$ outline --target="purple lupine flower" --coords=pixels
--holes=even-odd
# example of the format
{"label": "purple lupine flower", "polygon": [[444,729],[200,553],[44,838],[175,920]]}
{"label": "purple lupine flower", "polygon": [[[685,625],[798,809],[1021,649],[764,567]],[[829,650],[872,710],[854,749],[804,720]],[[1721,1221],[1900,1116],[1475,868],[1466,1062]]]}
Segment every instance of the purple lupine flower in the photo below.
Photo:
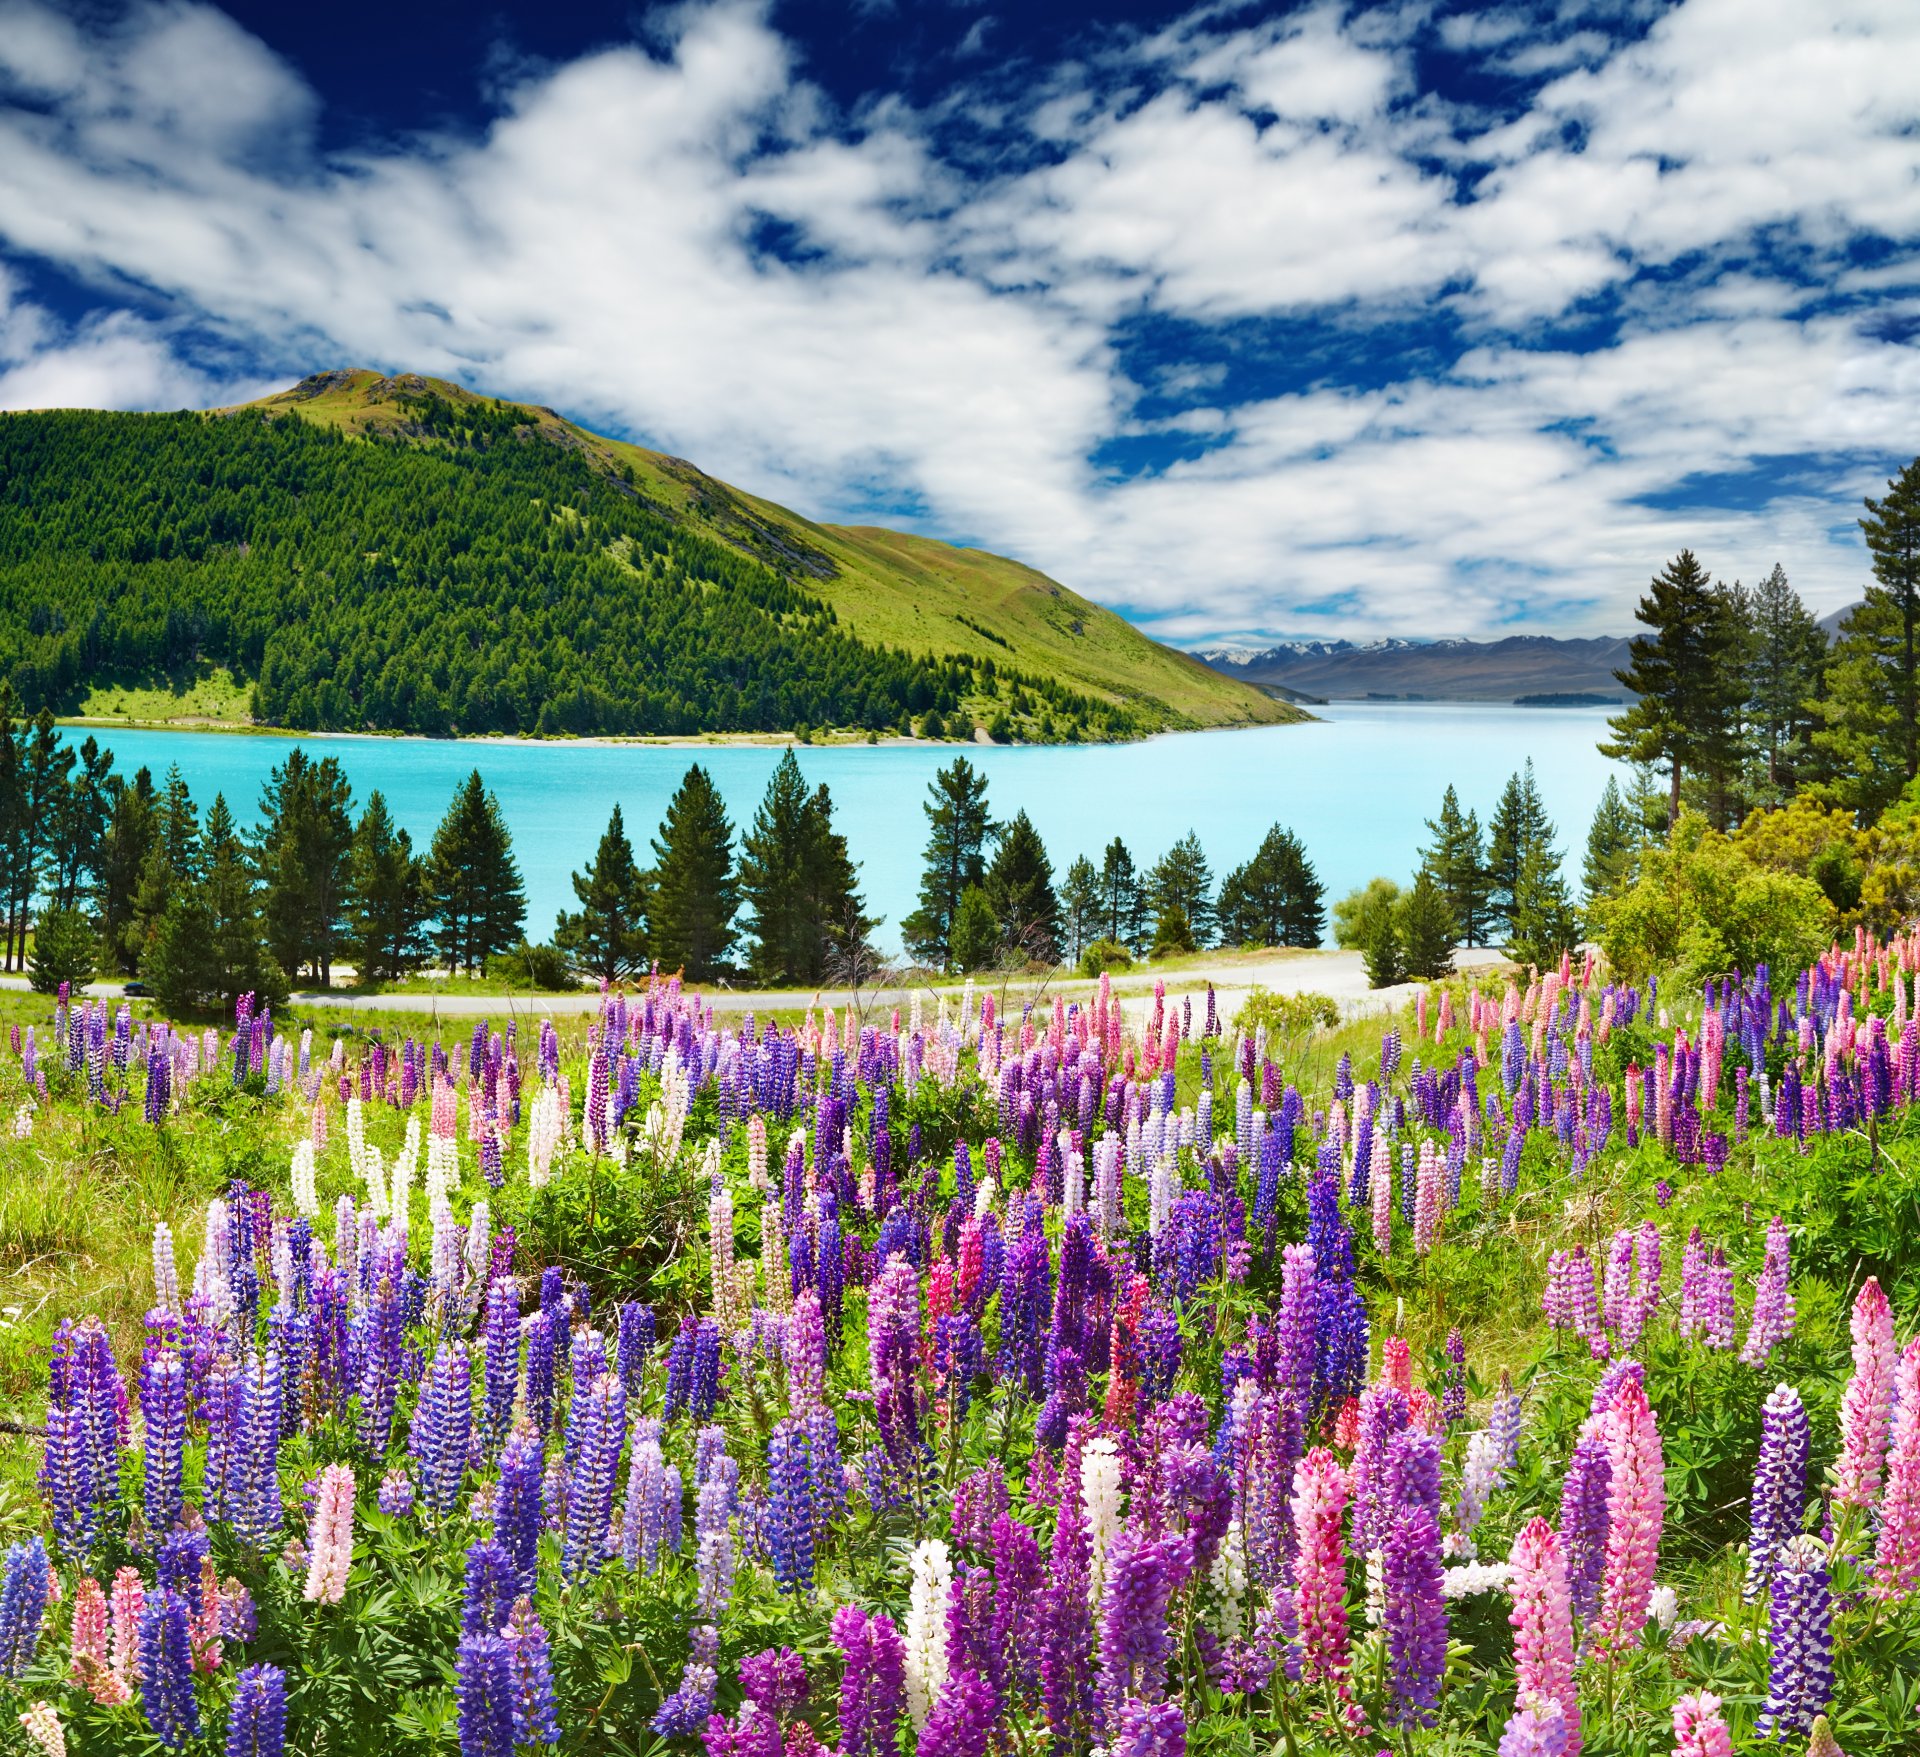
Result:
{"label": "purple lupine flower", "polygon": [[832,1637],[845,1658],[839,1700],[839,1719],[843,1757],[893,1757],[898,1749],[900,1726],[905,1714],[905,1647],[892,1620],[882,1612],[869,1615],[856,1606],[847,1604],[835,1611],[831,1624]]}
{"label": "purple lupine flower", "polygon": [[[558,1328],[557,1319],[544,1307],[528,1319],[522,1327],[526,1342],[524,1376],[524,1400],[527,1413],[539,1435],[544,1439],[551,1430]],[[543,1281],[542,1298],[546,1298],[546,1287]]]}
{"label": "purple lupine flower", "polygon": [[717,1635],[711,1625],[701,1625],[693,1631],[691,1655],[683,1670],[678,1689],[663,1702],[651,1724],[653,1732],[667,1738],[685,1737],[703,1729],[713,1709],[717,1680],[714,1659],[717,1649]]}
{"label": "purple lupine flower", "polygon": [[776,1581],[781,1591],[806,1597],[812,1592],[814,1571],[813,1528],[813,1483],[810,1446],[806,1428],[789,1420],[776,1427],[770,1437],[768,1467],[770,1495],[768,1535]]}
{"label": "purple lupine flower", "polygon": [[1758,1599],[1769,1586],[1780,1546],[1801,1531],[1804,1520],[1805,1475],[1810,1441],[1808,1416],[1798,1392],[1783,1382],[1766,1398],[1762,1410],[1763,1426],[1750,1506],[1750,1534],[1744,1596],[1750,1602]]}
{"label": "purple lupine flower", "polygon": [[1386,1533],[1383,1549],[1384,1619],[1394,1706],[1391,1717],[1400,1726],[1432,1726],[1446,1659],[1448,1622],[1442,1588],[1441,1540],[1437,1518],[1430,1507],[1417,1505],[1396,1513]]}
{"label": "purple lupine flower", "polygon": [[1105,1586],[1099,1634],[1100,1696],[1109,1719],[1116,1721],[1125,1698],[1159,1699],[1164,1693],[1166,1669],[1172,1646],[1166,1608],[1174,1592],[1184,1583],[1192,1562],[1191,1539],[1184,1533],[1148,1540],[1130,1528],[1122,1528],[1105,1557]]}
{"label": "purple lupine flower", "polygon": [[526,1594],[517,1599],[501,1636],[507,1647],[512,1684],[513,1742],[516,1747],[531,1744],[557,1744],[560,1739],[548,1637]]}
{"label": "purple lupine flower", "polygon": [[388,1470],[383,1477],[377,1492],[377,1503],[381,1512],[392,1518],[404,1518],[412,1511],[416,1500],[415,1486],[411,1477],[404,1468],[396,1466]]}
{"label": "purple lupine flower", "polygon": [[150,1726],[162,1744],[174,1750],[201,1735],[201,1722],[193,1685],[188,1603],[179,1593],[161,1586],[145,1596],[140,1623],[140,1700]]}
{"label": "purple lupine flower", "polygon": [[418,1475],[422,1499],[431,1511],[443,1518],[455,1511],[472,1445],[471,1365],[465,1349],[449,1342],[437,1349],[415,1407],[409,1447]]}
{"label": "purple lupine flower", "polygon": [[256,1356],[249,1364],[238,1387],[234,1469],[230,1481],[228,1516],[237,1536],[256,1550],[265,1550],[281,1530],[283,1514],[278,1470],[280,1430],[286,1402],[279,1348],[270,1346],[263,1358]]}
{"label": "purple lupine flower", "polygon": [[1559,1703],[1528,1700],[1518,1705],[1506,1725],[1498,1750],[1498,1757],[1564,1757],[1569,1743],[1566,1719]]}
{"label": "purple lupine flower", "polygon": [[631,1399],[639,1394],[642,1376],[653,1352],[656,1339],[655,1315],[651,1305],[628,1301],[619,1308],[616,1349],[616,1369]]}
{"label": "purple lupine flower", "polygon": [[605,1556],[617,1463],[625,1442],[626,1401],[624,1388],[615,1374],[603,1372],[594,1380],[580,1413],[580,1434],[575,1467],[567,1482],[562,1568],[569,1581],[598,1570]]}
{"label": "purple lupine flower", "polygon": [[499,1446],[509,1430],[519,1374],[521,1332],[518,1295],[509,1279],[495,1277],[488,1286],[482,1350],[484,1390],[480,1428],[481,1442],[489,1453]]}
{"label": "purple lupine flower", "polygon": [[141,1374],[141,1406],[146,1427],[143,1505],[149,1528],[158,1535],[171,1531],[180,1518],[183,1506],[183,1468],[186,1422],[186,1387],[184,1363],[176,1350],[163,1347],[143,1363]]}
{"label": "purple lupine flower", "polygon": [[467,1551],[462,1612],[462,1634],[499,1634],[516,1598],[520,1596],[515,1563],[505,1546],[494,1538],[477,1540]]}
{"label": "purple lupine flower", "polygon": [[465,1634],[459,1643],[456,1665],[459,1746],[462,1757],[514,1757],[514,1696],[509,1645],[499,1634]]}
{"label": "purple lupine flower", "polygon": [[1353,1546],[1362,1556],[1382,1547],[1394,1511],[1386,1492],[1389,1449],[1394,1436],[1405,1431],[1409,1421],[1407,1398],[1394,1386],[1374,1386],[1361,1393],[1358,1416],[1358,1431],[1353,1464]]}
{"label": "purple lupine flower", "polygon": [[229,1713],[226,1757],[284,1757],[286,1733],[285,1673],[281,1668],[261,1663],[244,1669],[239,1673]]}
{"label": "purple lupine flower", "polygon": [[46,1615],[50,1568],[44,1544],[37,1535],[9,1547],[0,1568],[0,1675],[18,1680],[34,1660]]}
{"label": "purple lupine flower", "polygon": [[388,1448],[402,1363],[404,1316],[400,1295],[392,1277],[382,1278],[360,1320],[363,1338],[361,1354],[362,1365],[358,1388],[360,1403],[357,1436],[362,1453],[376,1461],[383,1460]]}
{"label": "purple lupine flower", "polygon": [[953,1671],[922,1732],[916,1751],[924,1757],[987,1757],[999,1706],[991,1684],[972,1669],[961,1668]]}
{"label": "purple lupine flower", "polygon": [[536,1577],[538,1542],[542,1524],[542,1484],[544,1461],[540,1440],[529,1426],[522,1425],[510,1435],[501,1453],[498,1481],[493,1498],[493,1522],[496,1538],[512,1560],[517,1594],[532,1593]]}
{"label": "purple lupine flower", "polygon": [[1180,1704],[1172,1701],[1152,1704],[1130,1699],[1122,1706],[1117,1736],[1110,1747],[1111,1757],[1185,1757],[1187,1746],[1185,1715]]}
{"label": "purple lupine flower", "polygon": [[1450,1429],[1464,1419],[1466,1412],[1466,1350],[1462,1330],[1456,1325],[1450,1329],[1446,1343],[1446,1354],[1449,1364],[1444,1383],[1441,1404],[1443,1420]]}
{"label": "purple lupine flower", "polygon": [[1603,1418],[1590,1419],[1571,1455],[1563,1485],[1559,1532],[1567,1561],[1569,1587],[1574,1610],[1583,1623],[1591,1621],[1598,1613],[1608,1534],[1611,1466]]}
{"label": "purple lupine flower", "polygon": [[1796,1308],[1790,1289],[1789,1237],[1784,1221],[1776,1215],[1768,1224],[1763,1266],[1756,1282],[1754,1304],[1747,1340],[1741,1351],[1740,1361],[1747,1366],[1764,1366],[1775,1348],[1793,1332]]}
{"label": "purple lupine flower", "polygon": [[776,1720],[785,1720],[806,1704],[809,1694],[809,1684],[804,1660],[792,1649],[784,1646],[767,1648],[740,1661],[739,1676],[743,1696],[755,1702]]}
{"label": "purple lupine flower", "polygon": [[1817,1538],[1803,1535],[1785,1539],[1777,1553],[1771,1584],[1771,1655],[1769,1693],[1755,1729],[1764,1739],[1808,1732],[1815,1717],[1829,1707],[1834,1689],[1831,1629],[1832,1601],[1826,1547]]}

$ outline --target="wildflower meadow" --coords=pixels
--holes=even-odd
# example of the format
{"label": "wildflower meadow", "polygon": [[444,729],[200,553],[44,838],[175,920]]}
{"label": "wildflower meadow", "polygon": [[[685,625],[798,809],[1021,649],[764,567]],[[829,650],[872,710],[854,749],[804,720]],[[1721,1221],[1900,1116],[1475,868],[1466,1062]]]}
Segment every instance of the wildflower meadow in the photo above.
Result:
{"label": "wildflower meadow", "polygon": [[0,1570],[6,1748],[42,1752],[710,1753],[712,1757],[1179,1757],[1180,1752],[1535,1757],[1914,1752],[1920,1731],[1920,938],[1859,938],[1811,967],[1680,991],[1611,985],[1593,963],[1429,988],[1403,1015],[1285,1033],[1223,1024],[1211,991],[1128,1013],[1106,984],[1018,1000],[971,986],[901,1007],[728,1022],[673,979],[606,993],[591,1025],[482,1024],[454,1038],[289,1035],[244,1000],[230,1029],[175,1028],[64,995],[5,1058],[6,1178],[70,1162],[144,1178],[141,1198],[74,1223],[142,1227],[136,1262],[89,1309],[49,1310],[27,1417],[4,1442],[12,1538]]}

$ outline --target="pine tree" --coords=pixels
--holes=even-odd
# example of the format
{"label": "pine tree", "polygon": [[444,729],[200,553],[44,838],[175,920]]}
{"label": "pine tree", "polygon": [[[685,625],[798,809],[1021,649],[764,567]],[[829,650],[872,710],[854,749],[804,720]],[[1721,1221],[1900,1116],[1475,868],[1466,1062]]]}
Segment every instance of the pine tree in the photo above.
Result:
{"label": "pine tree", "polygon": [[1837,791],[1867,819],[1878,815],[1920,771],[1920,458],[1889,483],[1885,498],[1865,501],[1868,516],[1859,521],[1872,560],[1873,582],[1843,624],[1826,673],[1827,694],[1818,709],[1825,726],[1813,738],[1835,766]]}
{"label": "pine tree", "polygon": [[1432,873],[1423,866],[1397,908],[1403,968],[1410,977],[1421,980],[1441,979],[1452,971],[1456,918]]}
{"label": "pine tree", "polygon": [[1101,888],[1099,872],[1085,855],[1079,855],[1069,866],[1061,896],[1066,962],[1076,964],[1086,946],[1101,935]]}
{"label": "pine tree", "polygon": [[1487,848],[1488,908],[1490,920],[1510,928],[1521,871],[1528,851],[1536,847],[1551,848],[1554,832],[1538,790],[1530,757],[1508,781],[1489,824]]}
{"label": "pine tree", "polygon": [[381,792],[370,793],[354,836],[349,867],[348,945],[361,984],[398,980],[423,965],[430,950],[425,930],[433,905],[425,864],[415,855],[409,833],[395,824]]}
{"label": "pine tree", "polygon": [[261,910],[269,949],[290,981],[304,969],[322,985],[330,984],[334,955],[345,934],[354,828],[351,816],[352,789],[338,760],[330,756],[314,762],[297,745],[270,774],[262,793],[256,863],[263,887]]}
{"label": "pine tree", "polygon": [[1517,963],[1545,968],[1574,946],[1578,937],[1578,918],[1557,858],[1545,843],[1536,843],[1525,852],[1517,884],[1507,952]]}
{"label": "pine tree", "polygon": [[866,916],[857,888],[857,870],[848,853],[844,837],[833,828],[831,798],[824,784],[810,796],[791,747],[776,768],[751,827],[744,836],[739,871],[740,893],[753,918],[748,968],[762,986],[818,984],[833,960],[850,960],[862,950],[875,921]]}
{"label": "pine tree", "polygon": [[1123,946],[1136,954],[1144,949],[1146,904],[1135,861],[1123,841],[1116,837],[1105,850],[1100,875],[1100,919],[1098,935]]}
{"label": "pine tree", "polygon": [[97,876],[117,785],[112,756],[90,735],[78,748],[79,766],[55,801],[57,828],[53,841],[48,886],[54,906],[65,909],[81,908]]}
{"label": "pine tree", "polygon": [[1211,942],[1214,917],[1211,871],[1196,833],[1190,831],[1169,848],[1148,875],[1146,889],[1156,920],[1156,944],[1160,934],[1158,923],[1168,918],[1174,908],[1183,917],[1195,949]]}
{"label": "pine tree", "polygon": [[919,891],[920,904],[901,924],[903,940],[909,952],[924,963],[944,971],[951,966],[949,942],[952,922],[966,886],[983,884],[986,845],[996,829],[988,811],[986,778],[963,755],[938,773],[928,789],[930,797],[923,807],[931,828],[924,854],[925,868]]}
{"label": "pine tree", "polygon": [[1163,893],[1156,910],[1151,952],[1156,959],[1189,954],[1198,949],[1197,939],[1183,901],[1177,892],[1170,891]]}
{"label": "pine tree", "polygon": [[954,970],[963,973],[987,968],[991,964],[1000,945],[1003,924],[998,920],[986,889],[979,885],[969,885],[963,892],[952,923],[950,956]]}
{"label": "pine tree", "polygon": [[1453,918],[1459,941],[1471,947],[1484,943],[1489,924],[1487,857],[1477,816],[1472,810],[1462,814],[1456,789],[1450,784],[1445,790],[1438,818],[1425,823],[1434,840],[1422,853],[1422,869],[1431,874]]}
{"label": "pine tree", "polygon": [[198,851],[204,862],[188,874],[173,873],[164,905],[153,926],[140,969],[168,1011],[228,1011],[240,995],[250,993],[267,1006],[277,1005],[286,994],[279,971],[263,945],[252,861],[238,835],[223,796],[215,796]]}
{"label": "pine tree", "polygon": [[709,982],[722,971],[737,934],[733,924],[739,905],[739,888],[733,865],[732,827],[721,798],[705,768],[692,764],[670,802],[659,835],[652,843],[655,865],[649,924],[653,953],[663,969],[681,969],[690,982]]}
{"label": "pine tree", "polygon": [[1751,596],[1753,639],[1748,675],[1748,715],[1756,738],[1759,769],[1756,779],[1765,803],[1780,804],[1794,789],[1807,756],[1816,716],[1812,705],[1821,693],[1828,654],[1826,636],[1789,582],[1783,568],[1777,563]]}
{"label": "pine tree", "polygon": [[1060,906],[1054,891],[1052,865],[1041,839],[1024,808],[1002,828],[982,886],[993,915],[1008,945],[1036,963],[1053,964],[1060,959]]}
{"label": "pine tree", "polygon": [[1696,771],[1709,778],[1724,775],[1737,765],[1738,716],[1743,700],[1744,635],[1728,593],[1716,590],[1692,551],[1685,550],[1654,578],[1635,615],[1650,632],[1631,640],[1629,667],[1614,674],[1637,698],[1608,724],[1613,738],[1600,746],[1603,755],[1662,764],[1669,776],[1669,826],[1678,818],[1683,777]]}
{"label": "pine tree", "polygon": [[56,994],[64,983],[76,990],[92,978],[98,965],[100,946],[91,923],[79,908],[56,904],[41,910],[35,921],[31,960],[30,987],[39,994]]}
{"label": "pine tree", "polygon": [[129,975],[138,969],[139,944],[133,932],[136,900],[142,869],[158,834],[155,791],[150,770],[142,767],[131,782],[113,786],[109,820],[96,869],[95,905],[99,913],[103,954],[107,967]]}
{"label": "pine tree", "polygon": [[[165,787],[153,805],[153,830],[134,891],[128,937],[136,967],[143,977],[152,977],[145,960],[163,917],[177,893],[195,888],[202,874],[202,852],[198,815],[186,783],[176,764],[169,768]],[[182,956],[191,958],[194,948],[184,947]]]}
{"label": "pine tree", "polygon": [[480,972],[488,958],[516,944],[523,935],[525,901],[518,866],[511,852],[511,839],[496,797],[488,792],[477,768],[459,788],[435,833],[427,862],[438,925],[436,938],[442,960],[451,973]]}
{"label": "pine tree", "polygon": [[1360,949],[1369,986],[1377,989],[1394,985],[1406,979],[1403,943],[1398,923],[1399,909],[1395,907],[1373,909],[1364,919]]}
{"label": "pine tree", "polygon": [[1231,871],[1221,885],[1217,916],[1222,943],[1247,947],[1274,946],[1317,947],[1325,930],[1324,891],[1298,837],[1278,823],[1270,828],[1253,858]]}
{"label": "pine tree", "polygon": [[638,866],[619,805],[615,804],[589,869],[571,874],[572,887],[581,909],[560,914],[556,921],[555,942],[584,971],[606,983],[618,981],[647,960],[646,914],[648,902],[648,877]]}
{"label": "pine tree", "polygon": [[1643,843],[1643,830],[1632,807],[1621,793],[1616,778],[1610,775],[1591,823],[1582,874],[1583,888],[1588,904],[1612,894],[1631,875],[1634,861]]}

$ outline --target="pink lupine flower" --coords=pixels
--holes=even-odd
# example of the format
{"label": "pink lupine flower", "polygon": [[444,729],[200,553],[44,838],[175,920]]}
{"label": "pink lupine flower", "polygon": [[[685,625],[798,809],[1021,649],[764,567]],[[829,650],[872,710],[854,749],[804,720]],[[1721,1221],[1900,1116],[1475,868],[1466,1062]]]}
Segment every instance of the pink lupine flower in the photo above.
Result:
{"label": "pink lupine flower", "polygon": [[339,1603],[344,1596],[352,1558],[355,1487],[354,1472],[346,1465],[330,1465],[322,1474],[309,1532],[309,1566],[303,1595],[308,1602]]}
{"label": "pink lupine flower", "polygon": [[1711,1693],[1701,1692],[1680,1698],[1674,1703],[1673,1718],[1675,1736],[1674,1757],[1731,1757],[1732,1751],[1730,1732],[1720,1712],[1720,1699]]}
{"label": "pink lupine flower", "polygon": [[1344,1676],[1349,1662],[1342,1527],[1342,1518],[1351,1488],[1348,1474],[1328,1448],[1316,1447],[1295,1467],[1292,1506],[1298,1540],[1297,1605],[1301,1647],[1301,1681],[1334,1680]]}
{"label": "pink lupine flower", "polygon": [[1566,1722],[1566,1757],[1579,1757],[1581,1746],[1580,1718],[1574,1675],[1574,1654],[1571,1598],[1564,1554],[1559,1536],[1547,1519],[1535,1517],[1516,1537],[1510,1553],[1512,1613],[1517,1691],[1522,1698],[1532,1695],[1559,1705]]}
{"label": "pink lupine flower", "polygon": [[112,1638],[112,1669],[125,1685],[137,1682],[140,1675],[139,1654],[141,1621],[144,1608],[144,1585],[138,1572],[130,1567],[123,1567],[116,1573],[110,1595]]}
{"label": "pink lupine flower", "polygon": [[1404,1336],[1393,1335],[1386,1338],[1383,1344],[1381,1382],[1408,1394],[1412,1388],[1412,1366],[1410,1345]]}
{"label": "pink lupine flower", "polygon": [[1837,1465],[1834,1499],[1840,1505],[1869,1508],[1878,1494],[1884,1472],[1892,1412],[1896,1354],[1891,1306],[1877,1279],[1870,1277],[1860,1289],[1853,1306],[1852,1325],[1854,1371],[1841,1404],[1842,1454]]}
{"label": "pink lupine flower", "polygon": [[1896,1367],[1897,1410],[1894,1417],[1885,1488],[1880,1505],[1880,1528],[1874,1571],[1882,1596],[1906,1595],[1920,1587],[1920,1340],[1919,1336],[1908,1344]]}
{"label": "pink lupine flower", "polygon": [[1414,1238],[1416,1253],[1423,1255],[1429,1253],[1437,1241],[1439,1227],[1440,1191],[1442,1164],[1436,1144],[1430,1139],[1421,1143],[1417,1175]]}
{"label": "pink lupine flower", "polygon": [[86,1689],[98,1703],[117,1706],[131,1700],[130,1686],[110,1665],[108,1643],[108,1607],[105,1592],[91,1576],[83,1576],[76,1590],[74,1600],[70,1668],[73,1681]]}
{"label": "pink lupine flower", "polygon": [[1369,1189],[1372,1211],[1372,1235],[1376,1249],[1383,1255],[1390,1254],[1392,1243],[1392,1162],[1384,1132],[1374,1134],[1369,1171]]}
{"label": "pink lupine flower", "polygon": [[1621,1383],[1606,1419],[1610,1479],[1608,1498],[1609,1525],[1604,1563],[1601,1609],[1595,1626],[1599,1646],[1617,1652],[1639,1646],[1654,1582],[1665,1504],[1662,1446],[1652,1412],[1637,1375]]}

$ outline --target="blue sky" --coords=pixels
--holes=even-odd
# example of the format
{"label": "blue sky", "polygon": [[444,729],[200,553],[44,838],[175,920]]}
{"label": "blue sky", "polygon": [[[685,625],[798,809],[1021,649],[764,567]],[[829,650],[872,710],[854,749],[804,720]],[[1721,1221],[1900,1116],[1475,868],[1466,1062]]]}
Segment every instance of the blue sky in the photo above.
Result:
{"label": "blue sky", "polygon": [[1257,644],[1269,638],[1620,631],[1649,574],[1685,544],[1725,577],[1757,578],[1777,561],[1822,611],[1859,592],[1858,501],[1920,450],[1920,10],[1911,0],[1572,0],[1546,5],[1019,5],[990,0],[701,0],[654,10],[607,3],[66,4],[0,0],[0,405],[217,406],[338,363],[436,372],[655,444],[816,517],[896,523],[1017,555],[1183,644]]}

